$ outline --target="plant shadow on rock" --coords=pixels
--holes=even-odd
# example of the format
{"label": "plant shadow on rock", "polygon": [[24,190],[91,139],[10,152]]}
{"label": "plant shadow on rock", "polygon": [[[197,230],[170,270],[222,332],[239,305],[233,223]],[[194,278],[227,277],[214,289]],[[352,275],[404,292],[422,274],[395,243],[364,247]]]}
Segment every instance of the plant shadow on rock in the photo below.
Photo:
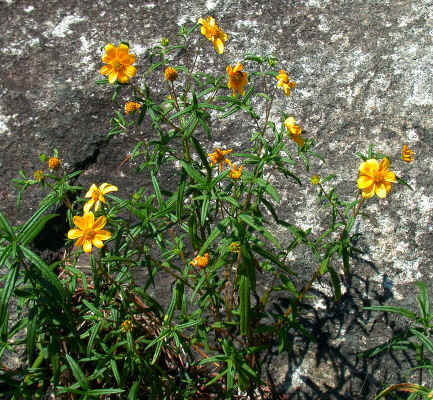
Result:
{"label": "plant shadow on rock", "polygon": [[[387,343],[390,338],[401,333],[402,329],[385,313],[372,313],[363,308],[375,304],[386,304],[393,296],[391,290],[356,274],[352,274],[346,285],[347,290],[337,303],[333,298],[314,288],[310,290],[309,295],[321,303],[321,307],[314,307],[308,300],[304,303],[300,323],[315,337],[315,342],[296,332],[292,338],[292,349],[286,353],[277,354],[277,343],[269,350],[264,362],[266,373],[275,393],[283,394],[292,400],[323,399],[347,400],[372,398],[390,382],[402,382],[406,379],[404,373],[408,368],[415,367],[410,355],[404,352],[383,352],[371,358],[367,357],[362,354],[378,344]],[[283,314],[290,304],[287,298],[280,298],[274,303],[275,311]],[[276,384],[275,379],[279,374],[281,383]],[[309,388],[299,389],[300,385]]]}

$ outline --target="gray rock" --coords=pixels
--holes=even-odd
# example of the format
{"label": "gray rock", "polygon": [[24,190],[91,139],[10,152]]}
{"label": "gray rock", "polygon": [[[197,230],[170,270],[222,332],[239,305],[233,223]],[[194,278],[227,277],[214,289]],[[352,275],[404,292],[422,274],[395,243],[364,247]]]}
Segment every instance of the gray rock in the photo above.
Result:
{"label": "gray rock", "polygon": [[[149,66],[147,51],[164,36],[173,39],[181,24],[195,22],[198,18],[213,15],[230,37],[224,55],[218,57],[209,41],[202,39],[203,49],[198,62],[199,68],[225,72],[225,66],[240,60],[245,53],[274,54],[298,85],[289,99],[279,92],[270,114],[278,121],[280,110],[295,115],[307,138],[315,138],[315,151],[325,155],[327,163],[313,162],[311,174],[337,173],[337,190],[344,200],[353,199],[356,193],[357,169],[361,160],[354,153],[366,153],[369,144],[392,158],[391,168],[414,188],[414,192],[401,185],[395,185],[386,200],[370,199],[364,208],[370,217],[361,219],[357,227],[362,236],[358,245],[367,252],[352,262],[353,279],[339,304],[333,304],[331,288],[326,280],[314,285],[311,299],[311,318],[305,322],[321,339],[316,345],[295,338],[294,353],[278,357],[271,365],[274,382],[294,399],[364,399],[378,392],[384,384],[399,383],[410,360],[388,356],[368,362],[357,357],[358,353],[387,339],[405,321],[384,319],[383,315],[364,313],[361,306],[385,302],[414,307],[414,282],[423,279],[431,289],[432,235],[432,176],[433,116],[432,43],[433,9],[430,0],[350,0],[269,1],[265,2],[221,0],[152,2],[122,1],[89,2],[60,0],[39,2],[6,0],[0,3],[0,48],[3,64],[0,74],[0,154],[2,197],[0,208],[12,221],[21,222],[35,210],[42,195],[38,190],[29,191],[20,210],[15,209],[15,192],[10,182],[22,168],[29,177],[40,165],[38,155],[56,147],[68,169],[86,168],[78,183],[85,187],[94,182],[109,182],[119,186],[122,197],[130,194],[143,179],[132,162],[120,165],[136,142],[151,132],[146,125],[142,133],[132,132],[106,143],[105,137],[113,111],[126,99],[121,97],[116,105],[110,101],[110,90],[96,85],[103,45],[127,40],[137,57],[137,69],[142,72]],[[328,221],[316,207],[314,188],[307,184],[299,188],[284,180],[275,179],[273,183],[281,191],[283,200],[280,210],[283,216],[304,229],[312,226],[314,235],[322,232]],[[209,151],[217,144],[234,147],[236,152],[249,144],[250,132],[242,120],[232,118],[216,124],[212,143],[205,142]],[[299,252],[293,260],[293,268],[298,271],[300,284],[307,281],[316,267],[310,255]],[[404,142],[415,151],[415,162],[407,165],[398,159]],[[286,232],[277,231],[278,236],[290,238]]]}

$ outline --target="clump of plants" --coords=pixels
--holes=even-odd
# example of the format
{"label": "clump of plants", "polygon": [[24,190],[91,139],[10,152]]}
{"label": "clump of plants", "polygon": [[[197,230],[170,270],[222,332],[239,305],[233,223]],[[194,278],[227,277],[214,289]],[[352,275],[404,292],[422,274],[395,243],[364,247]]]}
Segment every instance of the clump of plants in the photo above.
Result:
{"label": "clump of plants", "polygon": [[[188,28],[182,27],[173,45],[167,38],[151,50],[147,71],[137,71],[133,51],[126,42],[105,45],[100,72],[105,78],[96,83],[113,88],[113,102],[123,95],[128,100],[112,119],[108,138],[141,128],[155,135],[138,141],[125,161],[134,160],[151,186],[138,187],[130,198],[110,182],[96,182],[87,189],[73,184],[81,171],[66,171],[56,150],[51,157],[41,156],[46,166],[29,178],[22,171],[15,183],[20,191],[18,201],[29,186],[39,185],[46,195],[35,213],[22,225],[14,226],[0,213],[0,264],[6,268],[0,298],[0,355],[25,345],[26,364],[17,369],[1,368],[0,382],[8,399],[43,398],[48,392],[65,399],[163,399],[254,398],[257,389],[266,390],[263,367],[265,353],[273,344],[282,352],[290,350],[294,335],[311,336],[300,320],[306,294],[317,279],[330,279],[336,302],[341,298],[341,281],[350,274],[350,261],[355,249],[353,227],[367,198],[386,198],[395,182],[406,183],[391,171],[389,158],[374,152],[372,145],[360,159],[357,198],[342,200],[336,188],[327,189],[335,175],[321,177],[309,170],[311,157],[326,161],[313,150],[314,138],[306,138],[291,111],[283,108],[279,120],[272,120],[271,110],[275,96],[291,96],[296,86],[274,55],[245,54],[242,59],[227,62],[226,72],[199,71],[197,67],[197,55],[207,56],[207,38],[222,58],[229,37],[211,16]],[[280,215],[281,196],[271,181],[275,177],[293,190],[312,183],[320,203],[329,209],[329,227],[318,236],[297,226],[291,215]],[[55,214],[49,212],[62,205],[67,208],[66,255],[50,265],[32,248],[32,243]],[[204,146],[212,138],[214,121],[236,116],[243,119],[244,130],[251,133],[250,145],[237,153],[229,143],[217,149]],[[299,247],[309,248],[317,264],[310,280],[300,287],[288,256]],[[167,305],[150,294],[162,273],[172,278],[172,295]],[[288,298],[288,307],[281,313],[270,306],[275,294]],[[90,256],[91,275],[87,275],[76,266],[84,252]],[[7,308],[12,298],[18,306],[18,319],[11,319]],[[160,171],[170,171],[177,184],[169,188]],[[413,160],[413,152],[405,147],[402,156],[407,163]],[[269,277],[266,289],[256,279],[260,273]],[[135,282],[137,271],[146,277],[143,285]],[[286,238],[274,235],[274,227],[286,232]],[[175,63],[175,54],[183,54],[183,63]],[[197,42],[196,28],[200,28],[203,42]],[[162,84],[165,88],[162,102],[158,93]],[[13,340],[21,332],[25,339]]]}

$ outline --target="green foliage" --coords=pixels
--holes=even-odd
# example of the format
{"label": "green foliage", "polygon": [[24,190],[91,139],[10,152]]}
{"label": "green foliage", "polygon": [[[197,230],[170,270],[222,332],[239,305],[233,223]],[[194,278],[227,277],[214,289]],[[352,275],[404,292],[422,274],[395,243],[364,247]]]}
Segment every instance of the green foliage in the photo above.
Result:
{"label": "green foliage", "polygon": [[[262,368],[266,349],[276,343],[280,352],[290,350],[294,335],[302,335],[313,341],[313,336],[301,323],[302,304],[309,289],[316,279],[329,279],[334,289],[335,302],[342,298],[340,268],[348,276],[356,238],[353,228],[363,202],[360,198],[343,201],[335,188],[327,189],[335,175],[322,178],[316,190],[319,207],[328,209],[329,229],[315,237],[311,228],[304,230],[294,225],[292,217],[283,218],[278,211],[283,202],[279,189],[283,185],[295,190],[309,182],[310,157],[325,160],[313,150],[314,140],[290,141],[283,120],[273,121],[270,113],[275,95],[283,93],[276,86],[277,60],[273,55],[246,54],[242,61],[247,67],[249,80],[244,96],[227,96],[225,76],[196,70],[197,51],[192,34],[199,25],[190,28],[182,27],[178,36],[180,43],[172,45],[168,38],[149,51],[150,64],[138,84],[112,84],[114,103],[125,97],[141,106],[128,115],[115,110],[106,139],[144,128],[154,133],[140,138],[124,162],[133,161],[150,185],[137,188],[131,198],[104,193],[100,186],[94,198],[101,201],[101,208],[94,211],[112,235],[101,245],[92,226],[82,227],[79,221],[85,199],[77,197],[82,188],[72,184],[81,171],[68,173],[63,169],[29,178],[22,172],[14,182],[19,192],[17,204],[28,187],[38,185],[46,195],[36,212],[23,225],[14,227],[0,212],[0,264],[7,269],[0,294],[0,356],[20,343],[26,346],[27,367],[0,372],[0,381],[10,399],[42,396],[50,389],[60,398],[197,399],[212,393],[221,398],[234,398],[240,390],[249,393],[262,384]],[[94,245],[90,258],[91,275],[85,275],[78,267],[82,244],[66,241],[67,254],[59,261],[49,265],[30,246],[51,219],[58,216],[49,210],[64,204],[72,238],[81,228],[81,238]],[[205,149],[203,139],[212,138],[212,126],[216,120],[242,118],[242,126],[251,133],[250,147],[236,153],[222,149]],[[296,264],[287,262],[292,253],[311,251],[317,264],[312,278],[301,288],[296,281]],[[166,81],[169,98],[162,98],[150,85],[162,81],[164,68],[179,61],[179,53],[185,56],[185,65],[175,65],[183,84]],[[172,294],[168,305],[150,293],[168,275],[172,281]],[[290,306],[282,313],[272,312],[275,293],[288,299]],[[410,332],[429,352],[432,348],[425,330],[416,328]],[[8,313],[12,297],[19,304],[19,319],[12,325]],[[430,324],[431,314],[422,295],[422,324]],[[177,183],[170,186],[161,178],[168,169]],[[260,286],[258,275],[266,276],[270,284],[264,291]],[[135,279],[137,271],[146,277],[139,286]],[[25,332],[25,339],[11,342],[18,332]],[[108,79],[97,80],[98,85],[108,85]],[[368,157],[377,156],[371,146]]]}

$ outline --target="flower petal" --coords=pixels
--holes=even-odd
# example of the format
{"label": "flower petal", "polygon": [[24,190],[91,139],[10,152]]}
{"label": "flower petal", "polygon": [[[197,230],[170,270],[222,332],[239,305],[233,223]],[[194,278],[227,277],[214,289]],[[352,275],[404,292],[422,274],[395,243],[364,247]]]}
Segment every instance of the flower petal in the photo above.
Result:
{"label": "flower petal", "polygon": [[376,185],[376,187],[375,192],[378,197],[382,199],[386,197],[387,193],[387,191],[384,184],[382,183],[378,185]]}
{"label": "flower petal", "polygon": [[101,67],[99,71],[102,75],[106,75],[110,74],[110,73],[112,70],[112,66],[110,65],[105,65]]}
{"label": "flower petal", "polygon": [[96,185],[97,184],[92,184],[88,191],[84,197],[86,198],[90,198],[92,197],[92,193],[98,189]]}
{"label": "flower petal", "polygon": [[90,253],[92,250],[92,242],[88,240],[85,240],[83,244],[83,249],[86,253]]}
{"label": "flower petal", "polygon": [[88,229],[87,228],[86,220],[82,217],[78,216],[74,216],[73,219],[74,224],[79,228],[82,230]]}
{"label": "flower petal", "polygon": [[103,240],[107,240],[111,238],[112,236],[111,232],[110,232],[106,230],[97,230],[99,231],[95,234],[94,239]]}
{"label": "flower petal", "polygon": [[91,199],[89,200],[85,203],[85,204],[83,208],[83,210],[85,213],[89,212],[92,207],[94,203],[94,201],[95,200]]}
{"label": "flower petal", "polygon": [[100,248],[102,248],[104,245],[104,243],[100,240],[96,238],[95,237],[92,241],[92,243],[95,247]]}
{"label": "flower petal", "polygon": [[362,175],[358,178],[357,183],[359,189],[363,189],[367,188],[372,185],[373,185],[374,181],[371,177],[364,175]]}
{"label": "flower petal", "polygon": [[365,198],[370,198],[374,195],[375,191],[375,186],[374,184],[362,190],[362,197]]}
{"label": "flower petal", "polygon": [[387,170],[389,167],[390,163],[388,158],[386,157],[382,159],[380,163],[379,168],[382,170]]}
{"label": "flower petal", "polygon": [[118,191],[118,188],[115,186],[108,183],[102,183],[99,188],[100,191],[104,194],[115,191]]}
{"label": "flower petal", "polygon": [[67,237],[70,239],[76,239],[82,236],[83,235],[83,231],[79,229],[70,229],[68,232]]}
{"label": "flower petal", "polygon": [[115,83],[118,77],[118,73],[116,71],[112,70],[109,75],[108,80],[110,84],[111,84]]}
{"label": "flower petal", "polygon": [[95,203],[95,208],[94,206],[95,212],[99,210],[101,206],[101,201],[105,203],[105,200],[103,196],[101,195],[100,195],[98,200]]}
{"label": "flower petal", "polygon": [[93,212],[89,211],[83,215],[83,220],[86,227],[86,229],[87,229],[91,228],[94,224],[94,216]]}
{"label": "flower petal", "polygon": [[97,219],[94,223],[92,227],[93,230],[98,231],[100,230],[106,225],[107,221],[107,220],[105,216],[101,216],[97,218]]}
{"label": "flower petal", "polygon": [[391,171],[387,171],[384,175],[384,178],[383,178],[385,182],[392,182],[396,183],[397,181],[395,174]]}
{"label": "flower petal", "polygon": [[379,168],[379,164],[377,160],[375,159],[368,159],[368,160],[361,163],[359,167],[359,172],[363,175],[367,175],[371,177],[374,177]]}
{"label": "flower petal", "polygon": [[137,71],[135,67],[131,65],[128,65],[125,69],[124,73],[129,77],[134,77],[136,75]]}
{"label": "flower petal", "polygon": [[223,54],[224,52],[224,42],[220,39],[219,38],[213,41],[214,48],[218,54]]}

